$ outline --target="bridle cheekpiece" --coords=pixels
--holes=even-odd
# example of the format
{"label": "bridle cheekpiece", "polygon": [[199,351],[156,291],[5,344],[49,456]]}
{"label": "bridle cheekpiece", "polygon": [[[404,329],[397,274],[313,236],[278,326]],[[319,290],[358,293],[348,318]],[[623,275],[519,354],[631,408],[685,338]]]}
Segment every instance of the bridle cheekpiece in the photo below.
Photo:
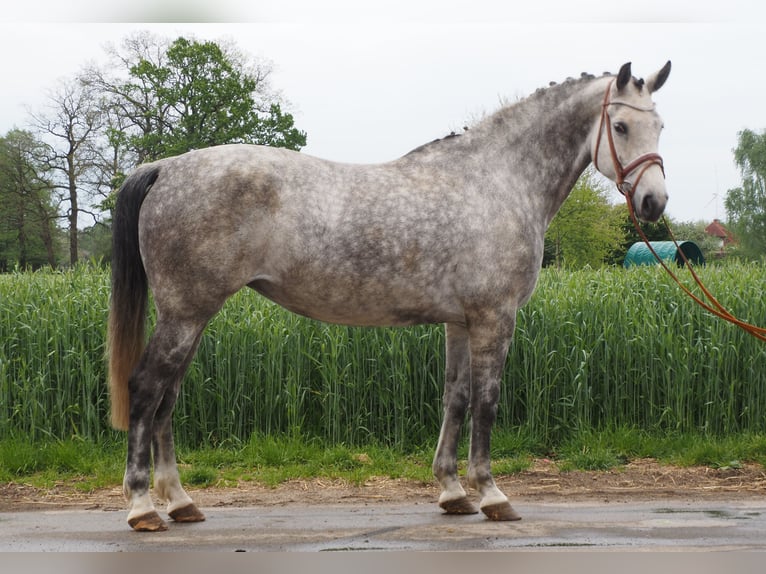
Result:
{"label": "bridle cheekpiece", "polygon": [[[603,102],[598,135],[593,160],[594,165],[598,170],[598,153],[605,125],[607,137],[614,170],[616,175],[616,185],[618,190],[628,198],[632,198],[633,193],[646,170],[653,165],[658,165],[665,177],[664,167],[662,157],[657,153],[646,153],[633,160],[628,165],[623,166],[617,155],[612,132],[612,123],[608,111],[609,106],[616,105],[626,106],[639,111],[653,112],[656,107],[646,108],[641,107],[625,102],[611,101],[611,90],[614,80],[612,80],[607,88]],[[627,176],[641,168],[632,184],[626,181]]]}

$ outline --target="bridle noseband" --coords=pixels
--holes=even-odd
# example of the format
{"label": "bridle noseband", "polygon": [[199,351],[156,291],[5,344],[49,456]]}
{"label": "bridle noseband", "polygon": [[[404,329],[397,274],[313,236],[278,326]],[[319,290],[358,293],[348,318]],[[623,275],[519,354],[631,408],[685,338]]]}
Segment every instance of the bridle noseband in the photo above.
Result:
{"label": "bridle noseband", "polygon": [[[639,111],[654,111],[654,106],[647,108],[642,108],[626,102],[611,101],[611,90],[614,80],[612,80],[607,88],[603,102],[598,135],[593,160],[594,165],[598,170],[598,153],[605,124],[610,152],[616,177],[616,185],[619,191],[628,198],[632,198],[633,193],[646,170],[653,165],[658,165],[665,177],[664,167],[662,157],[657,153],[647,153],[640,156],[624,167],[618,158],[612,133],[612,125],[608,110],[609,105],[619,105],[626,106]],[[634,183],[626,182],[626,177],[641,167]]]}

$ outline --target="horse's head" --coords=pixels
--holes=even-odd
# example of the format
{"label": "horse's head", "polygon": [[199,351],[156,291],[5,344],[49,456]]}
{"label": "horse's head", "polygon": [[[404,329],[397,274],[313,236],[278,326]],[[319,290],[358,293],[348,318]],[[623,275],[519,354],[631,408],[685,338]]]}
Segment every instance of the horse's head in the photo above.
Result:
{"label": "horse's head", "polygon": [[618,75],[609,84],[604,95],[602,110],[592,141],[592,156],[594,164],[601,173],[615,182],[619,190],[626,195],[639,218],[646,221],[656,221],[662,214],[668,199],[665,183],[662,159],[657,152],[659,137],[663,124],[650,95],[661,87],[669,75],[671,65],[668,61],[665,66],[646,80],[632,78],[630,63],[623,65]]}

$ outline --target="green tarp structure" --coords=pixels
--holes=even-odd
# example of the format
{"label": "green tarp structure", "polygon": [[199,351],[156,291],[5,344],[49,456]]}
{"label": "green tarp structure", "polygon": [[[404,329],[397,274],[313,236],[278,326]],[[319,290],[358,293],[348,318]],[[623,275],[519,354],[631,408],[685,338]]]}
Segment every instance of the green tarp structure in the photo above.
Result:
{"label": "green tarp structure", "polygon": [[[637,242],[630,247],[624,259],[624,267],[627,268],[636,265],[654,265],[658,264],[654,256],[644,242]],[[655,251],[666,263],[673,262],[680,266],[684,266],[684,261],[682,256],[673,241],[651,241],[651,246]],[[705,261],[704,257],[699,247],[692,241],[679,241],[678,245],[680,249],[689,261],[694,265],[704,265]]]}

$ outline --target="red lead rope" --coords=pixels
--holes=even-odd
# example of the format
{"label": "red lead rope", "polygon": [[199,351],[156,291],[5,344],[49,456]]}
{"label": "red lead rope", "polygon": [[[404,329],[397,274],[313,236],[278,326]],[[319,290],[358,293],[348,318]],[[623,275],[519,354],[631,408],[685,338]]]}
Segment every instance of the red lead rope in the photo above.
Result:
{"label": "red lead rope", "polygon": [[709,291],[702,282],[680,247],[672,233],[664,216],[663,221],[677,250],[696,283],[702,291],[710,304],[699,298],[684,285],[656,252],[641,228],[634,212],[631,197],[626,194],[627,203],[630,216],[636,230],[655,258],[664,269],[685,293],[689,295],[694,301],[710,313],[736,325],[760,340],[766,341],[766,329],[743,321],[733,316]]}

